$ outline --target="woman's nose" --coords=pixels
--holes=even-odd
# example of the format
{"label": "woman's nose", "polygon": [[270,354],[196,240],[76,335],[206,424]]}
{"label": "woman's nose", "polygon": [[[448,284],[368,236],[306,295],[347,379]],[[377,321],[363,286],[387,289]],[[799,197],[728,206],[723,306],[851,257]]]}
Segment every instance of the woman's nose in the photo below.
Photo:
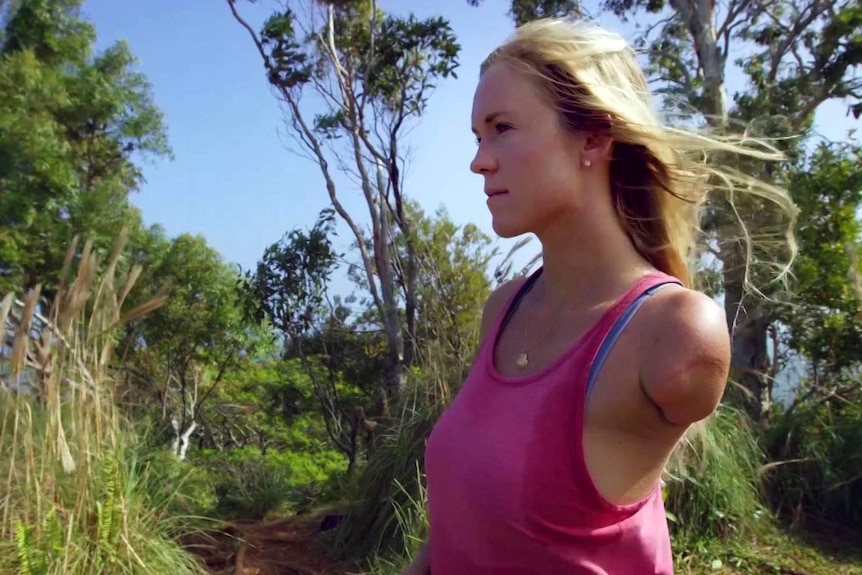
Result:
{"label": "woman's nose", "polygon": [[488,152],[486,147],[482,147],[481,142],[470,165],[470,168],[473,173],[480,174],[486,174],[496,169],[496,162],[489,152]]}

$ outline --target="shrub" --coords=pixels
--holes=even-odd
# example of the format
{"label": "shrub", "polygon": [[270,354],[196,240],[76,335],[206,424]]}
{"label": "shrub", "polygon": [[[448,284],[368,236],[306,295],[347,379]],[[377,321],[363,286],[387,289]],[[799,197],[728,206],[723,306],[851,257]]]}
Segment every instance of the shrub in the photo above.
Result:
{"label": "shrub", "polygon": [[844,397],[837,396],[805,406],[791,412],[778,415],[766,441],[773,464],[767,477],[770,500],[780,515],[791,518],[798,526],[808,520],[858,528],[862,528],[862,415],[862,388],[858,387]]}
{"label": "shrub", "polygon": [[[154,299],[122,315],[123,302],[140,270],[134,269],[124,276],[117,271],[123,237],[103,269],[87,244],[79,255],[70,249],[59,288],[45,316],[38,287],[19,303],[11,293],[0,304],[0,320],[8,337],[0,352],[11,350],[7,359],[0,359],[0,371],[6,374],[7,386],[0,394],[0,502],[0,572],[26,575],[131,574],[169,573],[183,575],[202,572],[195,561],[173,539],[192,526],[192,518],[176,515],[177,490],[183,483],[167,481],[157,468],[138,456],[138,442],[116,407],[109,367],[116,339],[116,330],[126,320],[141,316],[161,304]],[[77,258],[77,274],[67,285],[64,277]]]}
{"label": "shrub", "polygon": [[440,399],[449,400],[449,388],[443,383],[423,385],[424,376],[417,371],[413,376],[419,376],[416,387],[407,393],[400,412],[400,417],[393,426],[379,435],[367,464],[362,468],[348,491],[351,496],[343,526],[336,531],[332,543],[333,554],[341,559],[370,558],[374,555],[398,556],[415,551],[420,541],[424,541],[427,528],[423,479],[425,442],[444,405]]}
{"label": "shrub", "polygon": [[698,540],[745,538],[766,528],[769,523],[769,514],[763,502],[760,478],[764,460],[764,455],[748,422],[746,415],[726,405],[721,405],[714,415],[708,420],[702,433],[680,451],[680,457],[669,466],[667,482],[664,491],[667,512],[674,542],[679,546],[694,546]]}

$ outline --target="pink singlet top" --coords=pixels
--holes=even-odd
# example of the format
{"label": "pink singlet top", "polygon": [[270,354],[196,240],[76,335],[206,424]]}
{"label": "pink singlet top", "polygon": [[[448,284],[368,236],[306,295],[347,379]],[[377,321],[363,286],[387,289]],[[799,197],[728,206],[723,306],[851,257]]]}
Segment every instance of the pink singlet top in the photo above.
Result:
{"label": "pink singlet top", "polygon": [[671,575],[673,571],[669,534],[659,482],[644,500],[625,506],[611,504],[599,494],[587,470],[582,444],[583,410],[596,376],[614,342],[642,302],[659,287],[680,281],[657,271],[638,280],[573,347],[542,371],[523,377],[506,377],[496,370],[493,359],[498,335],[524,294],[541,273],[541,268],[515,293],[480,348],[469,377],[437,423],[428,440],[425,461],[428,487],[431,573],[437,575]]}

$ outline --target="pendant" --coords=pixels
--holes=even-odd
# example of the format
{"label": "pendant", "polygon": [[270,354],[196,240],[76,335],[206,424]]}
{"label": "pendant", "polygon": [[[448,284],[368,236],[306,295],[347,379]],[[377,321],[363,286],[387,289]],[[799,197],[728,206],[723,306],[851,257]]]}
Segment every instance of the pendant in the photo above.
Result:
{"label": "pendant", "polygon": [[516,364],[519,369],[523,369],[527,367],[529,362],[528,357],[526,352],[521,352],[517,358]]}

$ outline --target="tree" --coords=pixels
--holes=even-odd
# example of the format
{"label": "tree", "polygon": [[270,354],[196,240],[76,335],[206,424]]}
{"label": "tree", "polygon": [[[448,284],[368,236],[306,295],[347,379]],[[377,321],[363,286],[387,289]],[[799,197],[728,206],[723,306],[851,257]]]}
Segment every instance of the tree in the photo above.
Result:
{"label": "tree", "polygon": [[352,385],[344,379],[341,367],[331,354],[330,344],[338,345],[351,330],[346,324],[349,311],[331,305],[328,295],[328,282],[341,256],[334,251],[331,242],[335,215],[332,209],[322,211],[319,221],[306,233],[296,228],[267,248],[254,273],[247,273],[245,279],[250,315],[256,321],[267,321],[284,337],[285,357],[295,356],[310,380],[331,442],[349,461],[348,471],[352,471],[359,453],[360,432],[373,424],[366,419],[360,390],[363,384]]}
{"label": "tree", "polygon": [[[417,204],[411,202],[409,209],[414,226],[412,243],[416,246],[420,271],[417,278],[418,346],[426,356],[420,364],[427,366],[432,363],[448,365],[455,369],[454,379],[461,380],[476,351],[482,310],[491,288],[488,273],[490,262],[497,252],[491,248],[491,239],[474,225],[457,226],[449,217],[445,209],[439,208],[433,217],[425,214]],[[406,251],[406,238],[398,237],[401,252]]]}
{"label": "tree", "polygon": [[[362,273],[386,338],[386,401],[397,400],[404,381],[404,367],[412,364],[415,356],[417,255],[409,243],[399,272],[393,266],[395,229],[410,237],[411,222],[405,208],[403,138],[411,123],[422,116],[436,81],[454,75],[459,47],[447,21],[441,18],[394,17],[379,10],[373,0],[346,0],[304,3],[306,18],[297,17],[297,2],[287,2],[265,22],[259,34],[240,16],[236,0],[226,0],[235,20],[248,32],[263,61],[266,77],[286,109],[286,116],[300,146],[319,167],[331,206],[353,235],[360,255]],[[343,201],[345,193],[360,192],[368,211],[368,227],[361,224],[358,214],[349,212]],[[313,116],[301,97],[309,92],[315,93],[326,110]],[[399,315],[397,275],[404,277],[404,316]],[[337,185],[335,168],[345,173],[356,185]]]}
{"label": "tree", "polygon": [[859,386],[858,370],[860,363],[858,351],[862,345],[862,283],[858,256],[862,226],[858,216],[862,198],[862,148],[852,143],[822,143],[799,162],[791,177],[790,186],[801,213],[799,229],[800,255],[795,265],[794,274],[796,278],[794,305],[784,308],[779,321],[787,327],[789,348],[804,356],[808,365],[805,385],[798,393],[798,404],[809,400],[820,401],[825,398],[848,393]]}
{"label": "tree", "polygon": [[[754,135],[778,138],[805,136],[810,132],[817,108],[831,98],[848,98],[858,103],[862,97],[862,80],[852,72],[862,61],[862,5],[855,1],[836,3],[814,0],[797,0],[766,3],[736,0],[724,8],[702,0],[671,0],[668,18],[650,44],[650,51],[661,58],[652,57],[654,73],[703,112],[708,123],[720,132],[734,124],[749,127]],[[763,206],[756,201],[744,206],[732,206],[722,197],[713,206],[713,217],[707,222],[719,242],[718,257],[722,263],[725,303],[728,319],[735,328],[733,340],[733,374],[749,394],[749,413],[757,420],[770,413],[773,387],[766,341],[779,312],[765,299],[747,289],[746,251],[734,229],[733,209],[742,209],[749,215],[747,224],[755,237],[775,222],[760,216]],[[742,70],[751,85],[732,94],[733,108],[724,82],[728,72],[731,40],[742,43],[750,53],[734,62]],[[606,5],[619,15],[632,14],[640,8],[657,13],[665,4],[613,0]],[[787,183],[792,165],[759,167],[762,176]],[[791,160],[799,153],[800,138],[783,145]],[[775,261],[775,253],[753,252],[765,262]],[[764,277],[754,275],[755,282],[765,286]]]}
{"label": "tree", "polygon": [[65,247],[76,234],[92,240],[97,249],[107,252],[123,227],[136,228],[140,222],[139,212],[128,203],[128,195],[139,186],[142,176],[133,160],[138,154],[170,155],[161,114],[152,102],[150,87],[143,75],[133,70],[134,59],[125,43],[117,43],[96,56],[92,55],[95,29],[77,16],[80,0],[22,0],[8,6],[2,20],[6,23],[0,47],[0,263],[0,290],[24,290],[43,282],[48,298],[63,261]]}
{"label": "tree", "polygon": [[167,291],[167,300],[164,306],[146,318],[131,325],[123,343],[125,370],[133,392],[147,405],[155,398],[163,421],[173,428],[173,451],[182,458],[199,423],[203,405],[217,397],[218,387],[243,358],[254,353],[255,345],[264,336],[244,319],[242,312],[242,293],[238,287],[239,276],[202,237],[183,234],[169,241],[159,228],[154,228],[138,243],[136,257],[145,264],[139,282],[139,298]]}
{"label": "tree", "polygon": [[[583,14],[581,0],[512,0],[509,14],[516,24],[520,25],[533,20],[549,17],[562,17]],[[478,6],[482,0],[467,0],[469,5],[474,6]]]}
{"label": "tree", "polygon": [[[652,22],[644,27],[634,43],[649,55],[647,72],[668,110],[681,112],[691,120],[691,109],[717,134],[739,127],[758,137],[787,138],[780,144],[790,159],[786,164],[736,166],[771,180],[785,184],[805,136],[809,133],[818,106],[831,99],[849,99],[853,114],[862,113],[862,79],[853,73],[862,61],[862,5],[856,0],[835,3],[818,0],[778,0],[771,2],[732,0],[725,4],[704,0],[605,0],[600,6],[625,21],[650,17]],[[756,199],[732,202],[726,197],[711,200],[703,226],[708,236],[706,244],[721,263],[722,289],[728,321],[733,329],[732,375],[746,395],[744,401],[755,420],[768,414],[772,403],[772,383],[768,347],[769,333],[779,313],[773,302],[787,296],[777,281],[787,269],[788,243],[780,237],[788,231],[789,223]],[[729,94],[726,79],[732,64],[739,68],[749,83]],[[731,44],[744,46],[745,56],[732,60]],[[551,4],[561,10],[566,4],[560,0]]]}

